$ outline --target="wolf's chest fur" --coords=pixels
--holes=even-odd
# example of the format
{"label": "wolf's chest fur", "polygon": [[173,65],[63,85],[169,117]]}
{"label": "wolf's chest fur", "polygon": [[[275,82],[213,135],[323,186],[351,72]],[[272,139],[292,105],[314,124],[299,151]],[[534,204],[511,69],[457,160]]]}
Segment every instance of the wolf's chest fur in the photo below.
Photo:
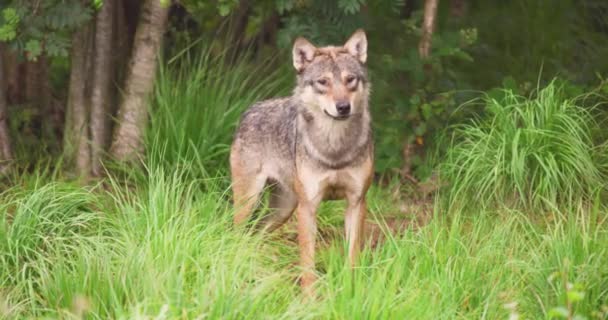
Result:
{"label": "wolf's chest fur", "polygon": [[366,157],[369,156],[371,149],[371,139],[370,120],[367,112],[354,115],[346,121],[337,121],[321,115],[314,116],[305,110],[301,110],[297,119],[297,133],[296,142],[298,145],[298,149],[304,151],[309,159],[321,167],[325,167],[329,169],[338,169],[352,165],[356,165]]}

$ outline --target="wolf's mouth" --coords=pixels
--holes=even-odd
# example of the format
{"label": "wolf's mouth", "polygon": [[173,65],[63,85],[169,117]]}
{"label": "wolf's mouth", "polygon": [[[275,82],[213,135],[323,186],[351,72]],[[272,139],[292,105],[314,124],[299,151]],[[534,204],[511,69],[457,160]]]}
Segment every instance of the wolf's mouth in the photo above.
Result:
{"label": "wolf's mouth", "polygon": [[350,117],[350,113],[349,115],[339,116],[335,116],[331,114],[324,109],[325,110],[323,110],[326,115],[335,120],[343,121],[344,120],[348,119]]}

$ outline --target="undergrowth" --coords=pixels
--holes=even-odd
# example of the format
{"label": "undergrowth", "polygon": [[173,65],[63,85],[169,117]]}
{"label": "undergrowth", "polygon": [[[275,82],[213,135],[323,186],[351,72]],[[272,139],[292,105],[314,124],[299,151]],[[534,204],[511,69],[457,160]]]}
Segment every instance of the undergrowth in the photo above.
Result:
{"label": "undergrowth", "polygon": [[448,192],[452,204],[465,205],[470,204],[488,206],[505,205],[522,209],[535,210],[592,199],[597,192],[605,188],[606,178],[600,161],[603,148],[594,143],[592,135],[598,126],[588,108],[579,104],[580,100],[566,98],[558,85],[554,81],[529,98],[518,96],[506,90],[501,100],[488,96],[483,99],[486,115],[469,123],[459,125],[455,128],[450,145],[441,166],[442,179],[450,185]]}

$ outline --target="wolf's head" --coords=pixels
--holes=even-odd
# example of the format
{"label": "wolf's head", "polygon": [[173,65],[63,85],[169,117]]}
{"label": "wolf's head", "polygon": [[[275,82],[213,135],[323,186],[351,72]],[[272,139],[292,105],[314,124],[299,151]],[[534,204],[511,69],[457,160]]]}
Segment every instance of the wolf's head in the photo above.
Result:
{"label": "wolf's head", "polygon": [[360,114],[366,112],[369,87],[365,64],[367,57],[367,39],[363,30],[357,30],[343,46],[331,46],[318,48],[302,37],[295,40],[293,51],[293,64],[297,72],[298,83],[296,94],[312,113],[323,113],[334,120],[346,120],[352,115]]}

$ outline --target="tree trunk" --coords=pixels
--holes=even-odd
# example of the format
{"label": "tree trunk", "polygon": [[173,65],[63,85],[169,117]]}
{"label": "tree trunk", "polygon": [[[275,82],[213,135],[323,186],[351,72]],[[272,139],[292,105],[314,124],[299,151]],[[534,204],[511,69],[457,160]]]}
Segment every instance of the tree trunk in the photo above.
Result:
{"label": "tree trunk", "polygon": [[91,171],[94,176],[100,176],[103,170],[102,163],[102,157],[109,140],[110,113],[111,89],[111,82],[113,73],[112,54],[112,37],[114,5],[114,0],[104,0],[101,8],[96,17],[95,44],[91,101],[90,123],[91,141]]}
{"label": "tree trunk", "polygon": [[24,92],[23,93],[25,68],[24,63],[20,63],[15,52],[4,46],[2,56],[3,60],[5,88],[5,98],[9,104],[20,104],[23,102]]}
{"label": "tree trunk", "polygon": [[7,122],[7,104],[6,93],[5,76],[6,74],[4,66],[4,49],[1,43],[0,46],[0,174],[5,173],[8,169],[13,156],[12,153],[11,144]]}
{"label": "tree trunk", "polygon": [[66,128],[64,132],[64,152],[69,163],[75,166],[77,174],[82,177],[87,177],[90,173],[91,158],[89,145],[88,120],[88,113],[86,93],[87,85],[87,61],[90,43],[90,27],[87,26],[82,29],[75,32],[72,39],[70,80],[68,96],[68,102],[66,114]]}
{"label": "tree trunk", "polygon": [[40,80],[41,74],[41,70],[40,66],[41,64],[39,60],[35,61],[29,61],[29,60],[25,62],[25,98],[28,104],[38,107],[41,103],[41,99],[40,94],[42,85]]}
{"label": "tree trunk", "polygon": [[420,57],[424,59],[428,58],[430,53],[431,45],[431,41],[434,30],[437,10],[438,2],[440,0],[426,0],[424,10],[424,17],[422,29],[422,36],[420,40],[418,48]]}
{"label": "tree trunk", "polygon": [[249,18],[251,11],[251,6],[249,0],[240,0],[238,5],[235,11],[230,15],[229,39],[231,39],[231,42],[228,47],[229,51],[228,56],[232,61],[236,60],[238,55],[245,45],[245,33],[247,26],[249,22]]}
{"label": "tree trunk", "polygon": [[450,11],[450,16],[459,19],[463,17],[465,15],[466,11],[466,1],[464,0],[450,0],[450,8],[449,13]]}
{"label": "tree trunk", "polygon": [[[423,61],[429,58],[432,42],[432,38],[434,31],[437,12],[438,0],[425,0],[424,11],[424,16],[422,28],[422,35],[418,47],[420,57]],[[415,140],[406,138],[402,147],[403,165],[401,169],[401,176],[406,179],[416,184],[419,183],[412,174],[412,158],[415,154],[416,147]],[[430,75],[432,65],[425,63],[424,68],[428,75]]]}
{"label": "tree trunk", "polygon": [[147,99],[153,87],[156,69],[156,61],[168,15],[168,7],[163,6],[159,0],[145,0],[140,14],[139,23],[136,31],[133,50],[125,82],[124,96],[118,112],[118,123],[114,135],[110,152],[119,161],[133,161],[143,152],[143,144],[144,132],[148,119],[148,108]]}
{"label": "tree trunk", "polygon": [[[137,2],[125,1],[117,1],[115,4],[115,10],[113,34],[115,43],[113,49],[113,63],[115,66],[115,76],[117,84],[121,86],[124,82],[125,75],[133,43],[136,28],[137,20],[140,11],[140,7]],[[116,106],[118,103],[119,99],[116,99]]]}

